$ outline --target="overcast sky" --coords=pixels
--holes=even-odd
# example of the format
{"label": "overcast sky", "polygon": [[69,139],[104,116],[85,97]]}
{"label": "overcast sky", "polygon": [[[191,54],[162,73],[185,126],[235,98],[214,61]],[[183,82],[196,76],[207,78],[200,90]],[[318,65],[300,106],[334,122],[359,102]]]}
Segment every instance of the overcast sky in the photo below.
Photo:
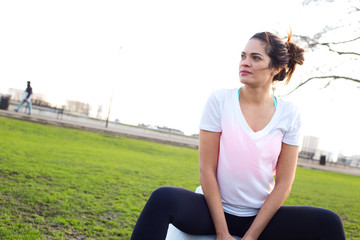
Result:
{"label": "overcast sky", "polygon": [[[119,119],[123,123],[136,125],[140,123],[177,128],[188,134],[197,133],[202,109],[208,96],[214,89],[239,87],[238,68],[240,54],[248,39],[255,33],[261,31],[276,32],[285,38],[290,26],[295,34],[312,35],[336,20],[333,16],[339,13],[339,5],[329,4],[303,6],[301,0],[272,0],[239,1],[185,0],[180,1],[164,0],[92,1],[87,0],[43,1],[13,1],[0,1],[0,93],[7,93],[8,88],[25,89],[28,79],[32,82],[34,93],[43,94],[49,102],[60,105],[64,104],[65,100],[78,100],[91,104],[94,117],[100,104],[103,108],[103,117],[106,117],[112,93],[111,120]],[[341,130],[334,130],[334,122],[338,121],[338,114],[334,112],[334,106],[343,109],[344,98],[333,97],[343,93],[336,84],[319,93],[321,83],[309,86],[287,98],[298,103],[304,110],[305,134],[318,135],[325,139],[329,139],[329,127],[332,133],[339,132],[341,138],[351,138]],[[320,56],[307,52],[306,65],[297,69],[293,80],[294,84],[306,76],[317,66],[323,65],[326,54]],[[324,140],[324,146],[335,146],[337,141]],[[348,89],[358,95],[356,87],[348,85]],[[360,130],[347,127],[346,131],[356,132]],[[351,115],[351,119],[360,120],[358,115]],[[341,114],[349,115],[348,111]]]}

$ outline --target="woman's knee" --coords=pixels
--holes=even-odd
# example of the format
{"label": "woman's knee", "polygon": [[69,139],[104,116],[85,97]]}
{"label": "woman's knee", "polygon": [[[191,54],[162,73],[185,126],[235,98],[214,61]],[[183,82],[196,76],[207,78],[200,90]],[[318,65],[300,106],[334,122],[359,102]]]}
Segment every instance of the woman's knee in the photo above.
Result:
{"label": "woman's knee", "polygon": [[325,223],[326,223],[327,227],[332,228],[340,227],[342,228],[343,226],[341,217],[336,213],[335,212],[328,209],[322,209],[323,213],[323,218],[322,218]]}
{"label": "woman's knee", "polygon": [[343,224],[340,216],[336,213],[330,210],[326,209],[321,209],[321,223],[319,223],[320,232],[322,232],[323,239],[332,239],[341,240],[346,239]]}
{"label": "woman's knee", "polygon": [[162,208],[166,208],[167,206],[171,206],[175,205],[177,200],[179,197],[178,189],[174,187],[161,187],[153,191],[148,201],[149,202],[152,204],[155,204],[161,207]]}

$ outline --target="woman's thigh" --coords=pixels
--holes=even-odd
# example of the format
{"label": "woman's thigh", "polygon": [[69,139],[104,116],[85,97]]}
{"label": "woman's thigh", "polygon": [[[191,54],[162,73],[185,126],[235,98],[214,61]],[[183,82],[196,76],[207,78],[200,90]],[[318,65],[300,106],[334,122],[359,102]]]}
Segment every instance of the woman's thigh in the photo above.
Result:
{"label": "woman's thigh", "polygon": [[[326,209],[306,206],[282,206],[268,224],[258,239],[261,240],[274,240],[272,239],[281,240],[326,240],[346,240],[342,223],[340,217],[332,211]],[[246,232],[250,227],[255,217],[239,217],[227,214],[226,215],[229,230],[232,235],[243,237]]]}
{"label": "woman's thigh", "polygon": [[134,229],[131,239],[165,239],[169,224],[171,223],[183,232],[194,235],[210,235],[215,233],[214,227],[212,221],[204,196],[185,189],[172,187],[163,187],[156,190],[152,193],[139,217]]}
{"label": "woman's thigh", "polygon": [[342,223],[340,217],[330,210],[321,208],[305,206],[282,206],[274,216],[258,239],[263,240],[275,239],[280,240],[285,239],[300,240],[308,239],[325,240],[341,240],[345,239],[345,235]]}
{"label": "woman's thigh", "polygon": [[215,230],[209,209],[208,208],[205,198],[202,194],[195,193],[191,191],[184,189],[171,187],[173,188],[165,188],[166,192],[170,195],[171,201],[173,205],[173,212],[171,216],[170,222],[176,227],[182,231],[189,234],[196,235],[211,235],[215,234]]}

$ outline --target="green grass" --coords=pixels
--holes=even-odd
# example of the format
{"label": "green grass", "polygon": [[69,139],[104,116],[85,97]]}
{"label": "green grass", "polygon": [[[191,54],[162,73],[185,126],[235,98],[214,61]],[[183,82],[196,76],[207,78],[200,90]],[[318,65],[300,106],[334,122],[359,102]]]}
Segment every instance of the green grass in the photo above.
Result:
{"label": "green grass", "polygon": [[[129,239],[136,220],[147,199],[153,190],[161,186],[177,186],[195,190],[199,183],[197,156],[197,150],[170,146],[143,141],[37,124],[15,120],[0,118],[0,239]],[[348,239],[360,239],[360,178],[355,176],[311,170],[299,168],[291,195],[287,201],[287,205],[310,205],[328,208],[338,213],[343,219]]]}

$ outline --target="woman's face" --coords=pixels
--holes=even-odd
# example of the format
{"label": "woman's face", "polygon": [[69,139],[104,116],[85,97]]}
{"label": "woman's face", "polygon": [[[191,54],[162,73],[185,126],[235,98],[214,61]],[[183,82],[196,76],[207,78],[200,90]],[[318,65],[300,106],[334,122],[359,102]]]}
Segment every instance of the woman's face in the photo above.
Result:
{"label": "woman's face", "polygon": [[267,54],[265,50],[265,44],[260,41],[256,39],[250,39],[246,46],[241,55],[241,59],[239,67],[240,82],[246,85],[250,85],[256,87],[266,86],[269,84],[271,85],[274,74],[274,68],[270,68],[270,64],[271,60]]}

